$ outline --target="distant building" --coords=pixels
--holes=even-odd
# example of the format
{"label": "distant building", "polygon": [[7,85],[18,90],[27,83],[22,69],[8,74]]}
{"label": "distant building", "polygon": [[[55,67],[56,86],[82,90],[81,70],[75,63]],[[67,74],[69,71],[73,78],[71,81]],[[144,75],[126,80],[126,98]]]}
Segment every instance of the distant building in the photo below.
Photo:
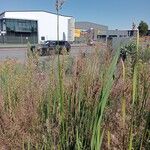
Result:
{"label": "distant building", "polygon": [[[7,11],[0,14],[0,43],[27,43],[27,41],[30,41],[30,43],[40,43],[41,41],[50,40],[57,40],[57,15],[54,13],[49,12],[45,11]],[[66,16],[60,15],[59,20],[59,40],[72,41],[74,41],[74,37],[75,19],[71,16]]]}
{"label": "distant building", "polygon": [[119,38],[130,37],[134,36],[134,32],[136,31],[130,30],[108,30],[106,33],[106,37],[109,38]]}
{"label": "distant building", "polygon": [[95,40],[96,41],[100,41],[107,42],[105,41],[110,40],[114,38],[116,39],[117,38],[133,37],[136,31],[134,30],[110,30],[109,31],[108,26],[98,24],[90,22],[76,22],[75,24],[76,32],[81,34],[76,34],[77,36],[75,37],[76,41],[82,41],[86,42],[86,40],[90,38],[91,39]]}
{"label": "distant building", "polygon": [[98,24],[90,22],[76,22],[75,24],[75,28],[77,32],[78,33],[79,33],[79,29],[80,30],[80,34],[79,34],[75,34],[78,36],[75,37],[76,41],[81,42],[87,42],[88,39],[97,40],[97,35],[98,35],[102,32],[106,32],[108,30],[108,26]]}

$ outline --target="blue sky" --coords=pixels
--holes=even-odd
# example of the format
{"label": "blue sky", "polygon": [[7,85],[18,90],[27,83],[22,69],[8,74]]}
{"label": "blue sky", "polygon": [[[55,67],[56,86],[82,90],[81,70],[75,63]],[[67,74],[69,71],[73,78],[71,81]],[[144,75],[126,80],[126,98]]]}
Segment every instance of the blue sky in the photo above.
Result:
{"label": "blue sky", "polygon": [[[61,11],[62,14],[74,16],[77,21],[89,21],[101,24],[108,25],[110,30],[111,29],[130,29],[133,21],[137,24],[142,20],[143,20],[148,23],[149,27],[150,25],[150,0],[99,0],[66,0],[66,2],[63,7]],[[55,0],[0,0],[0,12],[2,12],[6,10],[46,10],[50,11],[55,12]]]}

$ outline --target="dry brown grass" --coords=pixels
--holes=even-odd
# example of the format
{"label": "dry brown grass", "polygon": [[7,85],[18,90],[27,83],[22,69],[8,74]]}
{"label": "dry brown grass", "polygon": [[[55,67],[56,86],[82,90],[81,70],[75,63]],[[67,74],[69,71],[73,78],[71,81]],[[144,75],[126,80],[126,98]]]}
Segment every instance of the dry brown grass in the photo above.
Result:
{"label": "dry brown grass", "polygon": [[[81,144],[83,145],[82,149],[90,149],[90,141],[92,136],[92,132],[90,127],[93,117],[93,113],[95,108],[99,103],[100,94],[105,83],[105,75],[111,62],[112,54],[107,52],[100,54],[96,51],[89,56],[81,55],[75,59],[71,59],[73,62],[71,66],[68,66],[70,60],[64,56],[61,57],[61,67],[63,74],[62,78],[63,80],[63,96],[64,100],[63,104],[64,126],[65,131],[62,131],[61,121],[58,89],[59,89],[58,82],[57,69],[55,57],[47,65],[48,69],[42,69],[34,63],[37,61],[30,61],[26,64],[21,66],[12,61],[8,61],[1,63],[0,74],[1,79],[0,98],[0,149],[13,149],[18,150],[23,149],[59,149],[57,148],[64,149],[61,147],[64,143],[64,148],[69,149],[76,148],[76,134],[78,129]],[[127,70],[130,70],[131,64],[127,62],[125,64],[126,70],[126,77],[125,82],[123,82],[122,73],[122,67],[121,62],[118,62],[116,71],[114,75],[114,82],[109,99],[108,103],[106,106],[102,126],[105,131],[102,149],[108,149],[108,144],[107,131],[110,131],[110,145],[111,149],[127,149],[129,140],[129,132],[131,116],[132,102],[132,74]],[[150,82],[150,75],[149,64],[142,64],[140,75],[140,85],[139,90],[140,102],[136,110],[140,110],[142,103],[142,99],[144,96],[144,89],[149,91],[149,87],[143,88],[150,85],[143,82],[145,78],[149,84]],[[140,114],[141,120],[144,122],[139,125],[141,126],[133,128],[135,137],[142,134],[145,124],[144,114]],[[122,123],[122,99],[123,93],[126,100],[126,110],[125,127]],[[146,114],[149,110],[149,94],[146,98],[146,103],[142,109]],[[137,112],[135,112],[135,120],[139,117]],[[140,129],[140,134],[136,131]],[[65,139],[64,142],[60,140]],[[135,142],[135,147],[137,146]]]}

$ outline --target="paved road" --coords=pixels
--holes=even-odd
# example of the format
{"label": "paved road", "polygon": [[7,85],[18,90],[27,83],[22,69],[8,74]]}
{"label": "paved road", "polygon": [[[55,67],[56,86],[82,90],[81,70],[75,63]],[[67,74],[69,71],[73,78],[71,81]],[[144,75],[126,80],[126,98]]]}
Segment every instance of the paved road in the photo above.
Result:
{"label": "paved road", "polygon": [[22,62],[24,62],[26,58],[26,48],[0,48],[0,61],[10,58],[12,59],[16,59]]}
{"label": "paved road", "polygon": [[[0,48],[0,61],[7,59],[7,58],[16,59],[22,62],[24,62],[26,58],[27,50],[27,48]],[[94,49],[93,47],[85,45],[79,45],[77,46],[72,46],[70,54],[71,56],[75,56],[79,55],[79,54],[84,52],[87,53],[91,53]]]}

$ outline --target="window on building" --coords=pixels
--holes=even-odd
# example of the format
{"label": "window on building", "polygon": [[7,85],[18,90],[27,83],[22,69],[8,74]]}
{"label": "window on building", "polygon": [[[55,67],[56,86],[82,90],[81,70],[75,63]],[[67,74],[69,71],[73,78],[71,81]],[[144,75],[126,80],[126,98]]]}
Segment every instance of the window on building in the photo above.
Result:
{"label": "window on building", "polygon": [[22,32],[37,32],[37,21],[26,20],[12,19],[6,19],[6,27],[7,31]]}
{"label": "window on building", "polygon": [[42,41],[45,41],[45,37],[43,35],[41,38]]}
{"label": "window on building", "polygon": [[7,43],[26,43],[27,41],[26,37],[28,37],[28,39],[30,42],[31,43],[37,43],[38,41],[38,34],[37,21],[33,20],[14,19],[2,19],[2,29],[6,31],[6,35],[5,36]]}
{"label": "window on building", "polygon": [[106,38],[106,35],[97,35],[97,39],[101,39]]}
{"label": "window on building", "polygon": [[133,36],[134,35],[134,31],[132,30],[130,31],[128,31],[129,36]]}
{"label": "window on building", "polygon": [[117,35],[109,35],[109,38],[117,37]]}

